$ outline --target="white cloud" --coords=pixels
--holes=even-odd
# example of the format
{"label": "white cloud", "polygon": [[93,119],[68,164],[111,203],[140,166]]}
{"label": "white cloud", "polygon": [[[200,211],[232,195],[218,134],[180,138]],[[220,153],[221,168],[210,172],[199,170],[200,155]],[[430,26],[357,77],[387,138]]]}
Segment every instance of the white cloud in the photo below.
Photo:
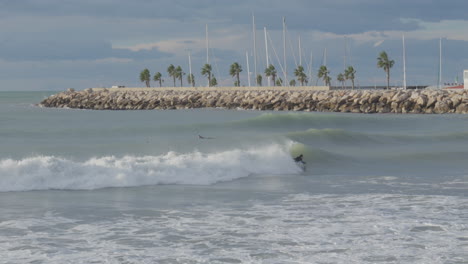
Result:
{"label": "white cloud", "polygon": [[101,64],[116,63],[129,63],[134,61],[133,59],[127,58],[118,58],[110,57],[108,58],[98,59],[93,62]]}
{"label": "white cloud", "polygon": [[[173,54],[177,56],[184,55],[190,50],[194,53],[204,51],[206,48],[206,41],[204,35],[199,37],[187,38],[173,38],[160,41],[136,44],[137,45],[121,46],[113,46],[113,48],[120,49],[127,49],[136,52],[146,50],[158,49],[160,51]],[[240,52],[244,52],[245,50],[250,48],[251,43],[249,32],[239,30],[235,28],[231,29],[226,29],[214,31],[209,33],[209,44],[210,48],[214,48],[226,50],[232,50]]]}
{"label": "white cloud", "polygon": [[381,41],[377,41],[376,44],[375,42],[373,46],[376,47],[378,47],[383,44],[384,40],[379,40]]}

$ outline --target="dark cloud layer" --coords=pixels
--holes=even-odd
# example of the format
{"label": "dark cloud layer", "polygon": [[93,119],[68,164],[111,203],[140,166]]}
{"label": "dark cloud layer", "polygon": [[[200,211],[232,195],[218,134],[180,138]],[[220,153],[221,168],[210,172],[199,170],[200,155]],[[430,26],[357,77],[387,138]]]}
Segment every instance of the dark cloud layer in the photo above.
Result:
{"label": "dark cloud layer", "polygon": [[209,0],[161,0],[157,1],[143,0],[82,0],[78,1],[72,0],[2,0],[0,4],[0,13],[6,16],[22,14],[27,15],[54,16],[68,16],[75,15],[95,17],[165,18],[181,21],[206,20],[222,20],[226,22],[235,24],[250,23],[252,12],[258,16],[259,24],[268,25],[273,28],[281,28],[281,16],[287,16],[290,29],[315,29],[330,32],[347,34],[373,30],[387,30],[391,29],[404,30],[414,29],[417,25],[401,23],[400,18],[416,18],[427,21],[439,21],[445,19],[466,19],[466,12],[467,2],[463,0],[430,1],[424,0],[389,0],[322,0],[318,1],[302,0],[292,0],[286,2],[282,0],[245,0],[231,1]]}
{"label": "dark cloud layer", "polygon": [[126,49],[120,49],[112,48],[111,44],[102,40],[95,40],[84,37],[82,39],[78,38],[46,38],[29,34],[26,36],[6,39],[0,43],[0,58],[9,61],[39,61],[62,60],[96,60],[110,58],[133,59],[156,59],[173,55],[161,52],[156,49],[147,50],[133,51]]}

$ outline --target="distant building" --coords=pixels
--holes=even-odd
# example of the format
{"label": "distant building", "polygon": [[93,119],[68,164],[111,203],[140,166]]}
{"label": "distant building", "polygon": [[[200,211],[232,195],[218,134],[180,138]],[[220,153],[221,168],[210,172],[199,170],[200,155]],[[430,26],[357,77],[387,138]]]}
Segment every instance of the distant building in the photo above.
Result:
{"label": "distant building", "polygon": [[464,70],[464,89],[468,89],[468,70]]}
{"label": "distant building", "polygon": [[125,86],[121,85],[114,85],[110,88],[125,88]]}

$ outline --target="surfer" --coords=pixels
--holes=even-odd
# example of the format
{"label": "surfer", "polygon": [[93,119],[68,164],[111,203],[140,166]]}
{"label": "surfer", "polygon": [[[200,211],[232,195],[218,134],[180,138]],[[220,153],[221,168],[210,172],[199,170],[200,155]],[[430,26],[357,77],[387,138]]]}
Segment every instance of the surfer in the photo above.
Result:
{"label": "surfer", "polygon": [[305,165],[305,162],[303,160],[303,156],[301,153],[300,155],[294,158],[294,161],[297,163],[301,163]]}
{"label": "surfer", "polygon": [[198,138],[201,139],[215,139],[211,137],[206,137],[199,135],[198,134]]}

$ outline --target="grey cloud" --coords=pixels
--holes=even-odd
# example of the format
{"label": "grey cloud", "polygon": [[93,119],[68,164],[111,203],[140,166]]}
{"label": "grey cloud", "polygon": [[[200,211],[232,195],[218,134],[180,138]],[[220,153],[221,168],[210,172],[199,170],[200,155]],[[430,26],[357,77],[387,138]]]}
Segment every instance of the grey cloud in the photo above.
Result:
{"label": "grey cloud", "polygon": [[[188,73],[188,62],[183,50],[177,55],[167,54],[156,49],[134,52],[127,49],[115,49],[111,45],[126,46],[172,40],[189,45],[204,37],[204,24],[209,22],[213,37],[222,38],[224,32],[241,32],[250,30],[251,16],[255,12],[258,30],[266,26],[270,29],[280,30],[282,26],[281,16],[286,16],[291,36],[314,30],[344,34],[375,30],[410,30],[419,27],[415,22],[403,23],[400,18],[414,18],[426,21],[438,21],[442,19],[464,19],[468,2],[458,0],[438,1],[416,0],[409,1],[365,0],[329,0],[325,1],[295,0],[288,1],[276,0],[241,0],[233,2],[216,0],[160,0],[156,1],[142,0],[131,1],[125,0],[21,0],[1,0],[0,5],[0,18],[3,26],[0,30],[0,86],[7,82],[20,86],[31,80],[44,85],[56,85],[54,79],[58,75],[63,76],[63,83],[76,83],[75,88],[85,88],[94,85],[108,85],[115,81],[129,85],[138,85],[138,74],[144,67],[164,73],[169,64],[180,65]],[[401,41],[388,38],[380,33],[374,33],[386,40],[380,47],[373,47],[373,43],[357,44],[349,42],[350,52],[348,60],[354,65],[360,82],[368,84],[385,78],[384,72],[376,67],[376,58],[381,50],[386,50],[396,63],[392,73],[392,81],[401,80]],[[436,79],[438,58],[438,40],[417,41],[407,37],[408,76],[410,83],[431,84]],[[303,45],[305,50],[314,52],[314,68],[319,67],[324,47],[328,47],[328,64],[333,76],[343,70],[343,42],[336,40],[307,39],[305,35]],[[464,67],[468,67],[468,43],[463,41],[444,41],[444,75],[452,77]],[[217,61],[216,78],[232,81],[228,73],[229,65],[235,61],[241,63],[246,73],[245,53],[217,46],[213,51]],[[204,51],[192,52],[193,71],[200,83],[204,83],[204,77],[200,76],[200,69],[206,59]],[[264,69],[261,35],[258,31],[259,73]],[[92,62],[110,57],[133,59],[127,63],[113,63],[109,61]],[[271,33],[275,43],[281,43],[279,31]],[[247,49],[252,43],[236,43]],[[289,70],[293,68],[293,62],[290,58]]]}
{"label": "grey cloud", "polygon": [[410,1],[400,0],[389,1],[385,0],[323,0],[319,1],[299,0],[284,1],[278,0],[245,0],[233,1],[199,0],[195,1],[179,0],[161,0],[157,1],[139,0],[134,1],[118,0],[92,0],[76,1],[50,0],[26,0],[22,1],[1,1],[0,8],[5,16],[18,14],[54,16],[70,16],[75,15],[95,17],[110,17],[114,19],[121,17],[146,18],[157,19],[164,18],[182,21],[217,21],[226,24],[250,24],[252,12],[257,15],[259,25],[277,29],[281,28],[281,16],[287,16],[289,29],[315,29],[330,32],[347,34],[372,30],[386,30],[390,29],[405,30],[413,30],[418,26],[413,23],[402,23],[399,18],[415,18],[427,21],[439,21],[443,19],[465,19],[468,3],[463,0],[431,1],[423,0],[414,0]]}
{"label": "grey cloud", "polygon": [[144,59],[152,59],[172,56],[169,54],[161,52],[156,49],[147,50],[143,50],[135,52],[125,49],[116,49],[108,42],[101,40],[95,40],[89,39],[85,36],[74,36],[71,33],[69,36],[50,38],[39,35],[29,35],[13,38],[8,38],[0,43],[0,59],[12,61],[36,61],[71,60],[95,60],[109,58]]}

